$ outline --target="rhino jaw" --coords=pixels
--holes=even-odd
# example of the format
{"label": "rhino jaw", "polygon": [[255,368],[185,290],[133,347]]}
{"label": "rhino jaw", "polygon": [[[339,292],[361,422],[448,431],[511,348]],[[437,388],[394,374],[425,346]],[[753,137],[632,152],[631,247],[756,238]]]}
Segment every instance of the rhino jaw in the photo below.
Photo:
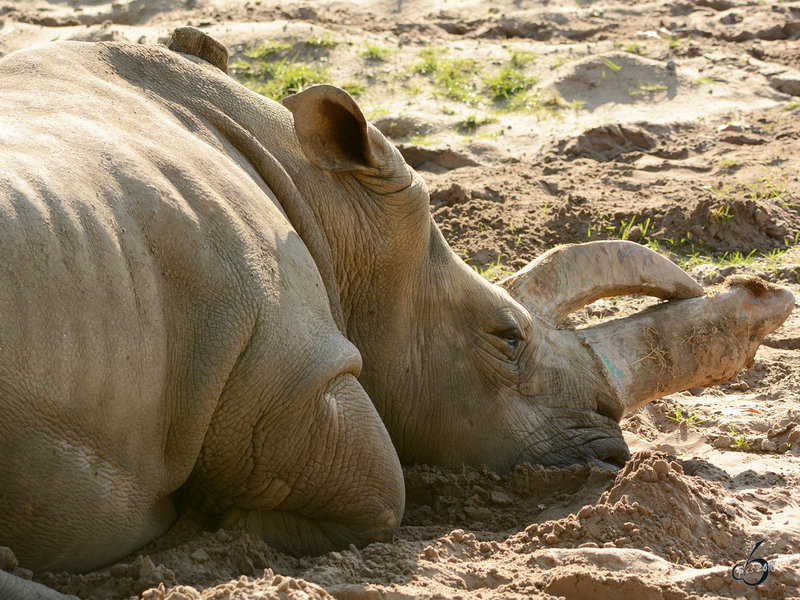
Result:
{"label": "rhino jaw", "polygon": [[780,326],[794,309],[794,297],[789,290],[755,277],[734,277],[724,287],[711,290],[702,297],[669,301],[628,317],[603,323],[577,331],[579,338],[595,357],[617,395],[617,404],[613,412],[616,419],[656,398],[696,386],[708,386],[732,379],[742,369],[752,365],[754,355],[763,338]]}

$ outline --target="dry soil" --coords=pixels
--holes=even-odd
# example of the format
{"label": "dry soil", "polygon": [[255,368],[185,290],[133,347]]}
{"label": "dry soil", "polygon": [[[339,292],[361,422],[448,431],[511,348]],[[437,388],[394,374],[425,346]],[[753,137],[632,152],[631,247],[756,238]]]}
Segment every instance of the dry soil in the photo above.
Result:
{"label": "dry soil", "polygon": [[[490,278],[518,268],[554,244],[621,237],[649,244],[674,258],[704,285],[718,284],[733,274],[757,274],[800,293],[800,1],[674,0],[668,2],[553,0],[386,0],[293,2],[226,0],[0,0],[0,54],[55,39],[164,41],[175,26],[189,24],[204,28],[231,48],[231,73],[253,83],[259,60],[312,65],[318,78],[350,88],[371,120],[394,141],[429,183],[432,213],[456,252]],[[250,535],[219,530],[196,514],[186,513],[167,535],[120,563],[91,575],[40,574],[35,579],[83,598],[487,598],[800,598],[800,311],[796,310],[783,327],[767,338],[752,367],[732,382],[713,388],[697,388],[656,401],[628,416],[622,424],[634,458],[617,474],[586,466],[550,470],[523,464],[510,474],[419,466],[406,468],[407,512],[390,542],[300,559],[281,554]],[[574,327],[640,310],[643,299],[613,298],[596,303],[571,318]],[[761,539],[751,558],[767,560],[771,571],[760,586],[734,579],[731,567],[747,560]],[[522,95],[497,95],[487,80],[505,70],[506,80],[521,74]]]}

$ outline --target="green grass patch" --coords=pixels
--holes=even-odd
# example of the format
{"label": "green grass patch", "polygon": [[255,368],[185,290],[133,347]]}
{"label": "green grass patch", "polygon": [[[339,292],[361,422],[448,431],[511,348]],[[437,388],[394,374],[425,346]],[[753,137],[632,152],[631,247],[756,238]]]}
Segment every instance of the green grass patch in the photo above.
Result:
{"label": "green grass patch", "polygon": [[442,50],[430,46],[420,50],[420,59],[412,68],[415,73],[426,75],[434,75],[438,69],[442,59]]}
{"label": "green grass patch", "polygon": [[478,116],[477,114],[473,114],[457,122],[457,128],[461,131],[470,134],[475,132],[480,126],[495,122],[497,118],[486,116]]}
{"label": "green grass patch", "polygon": [[624,46],[623,50],[626,52],[638,55],[644,55],[645,47],[641,44],[637,42],[633,42]]}
{"label": "green grass patch", "polygon": [[632,88],[629,90],[629,94],[634,97],[640,95],[651,95],[669,89],[666,85],[658,83],[646,82],[639,81],[636,88]]}
{"label": "green grass patch", "polygon": [[514,273],[516,271],[501,263],[501,256],[499,253],[496,261],[484,267],[480,268],[476,266],[471,267],[482,277],[490,281],[493,281]]}
{"label": "green grass patch", "polygon": [[534,62],[537,57],[534,53],[513,49],[510,52],[510,64],[513,68],[522,69],[526,66]]}
{"label": "green grass patch", "polygon": [[388,47],[371,43],[367,43],[362,55],[365,59],[375,61],[387,61],[391,53],[391,49]]}
{"label": "green grass patch", "polygon": [[759,178],[745,185],[751,191],[751,199],[758,200],[775,198],[785,204],[784,200],[784,196],[788,194],[788,189],[786,183],[785,177],[778,177],[773,175]]}
{"label": "green grass patch", "polygon": [[310,37],[305,43],[309,46],[313,48],[332,49],[338,45],[338,41],[335,40],[327,35],[318,35]]}
{"label": "green grass patch", "polygon": [[250,47],[242,53],[248,58],[255,60],[259,60],[283,54],[293,48],[293,44],[285,41],[279,41],[267,40],[258,46]]}
{"label": "green grass patch", "polygon": [[603,56],[599,56],[603,64],[617,74],[622,69],[622,65],[616,63],[607,57]]}
{"label": "green grass patch", "polygon": [[746,451],[749,446],[750,446],[750,442],[746,439],[745,435],[741,433],[737,433],[735,429],[735,424],[731,424],[729,429],[731,437],[738,450],[742,451]]}
{"label": "green grass patch", "polygon": [[348,92],[352,97],[357,98],[362,95],[366,88],[366,84],[359,81],[351,80],[341,85],[342,89]]}
{"label": "green grass patch", "polygon": [[676,35],[669,34],[661,32],[659,34],[661,37],[667,44],[670,49],[675,52],[680,52],[683,48],[683,43],[681,39]]}
{"label": "green grass patch", "polygon": [[785,108],[784,106],[784,111],[792,111],[800,107],[800,100],[792,100]]}
{"label": "green grass patch", "polygon": [[729,204],[722,204],[714,209],[709,209],[707,220],[710,222],[724,224],[733,219],[735,215],[731,211]]}
{"label": "green grass patch", "polygon": [[477,103],[478,99],[472,79],[476,69],[476,63],[473,59],[445,58],[441,50],[430,47],[420,50],[421,59],[412,68],[413,72],[431,77],[436,92],[452,99],[472,104]]}
{"label": "green grass patch", "polygon": [[580,110],[585,106],[584,100],[575,100],[571,102],[566,102],[557,91],[535,89],[532,90],[520,92],[509,98],[506,104],[505,109],[511,112],[517,111],[534,113],[540,118],[562,117],[564,112],[569,109]]}
{"label": "green grass patch", "polygon": [[284,59],[280,61],[272,61],[256,60],[250,63],[246,61],[238,61],[231,66],[231,74],[238,80],[250,89],[262,95],[277,100],[301,91],[314,84],[327,82],[327,69],[316,65]]}
{"label": "green grass patch", "polygon": [[486,78],[484,82],[488,90],[491,100],[507,100],[512,97],[531,88],[535,82],[535,77],[526,75],[521,69],[510,63],[505,66],[497,73]]}
{"label": "green grass patch", "polygon": [[676,405],[674,416],[667,415],[667,418],[673,420],[680,425],[680,424],[685,423],[690,427],[697,429],[699,425],[707,421],[707,418],[703,418],[693,412],[684,412],[684,409],[680,405]]}
{"label": "green grass patch", "polygon": [[726,81],[725,79],[714,76],[702,76],[695,79],[692,83],[692,85],[697,86],[707,85],[715,83],[725,83]]}

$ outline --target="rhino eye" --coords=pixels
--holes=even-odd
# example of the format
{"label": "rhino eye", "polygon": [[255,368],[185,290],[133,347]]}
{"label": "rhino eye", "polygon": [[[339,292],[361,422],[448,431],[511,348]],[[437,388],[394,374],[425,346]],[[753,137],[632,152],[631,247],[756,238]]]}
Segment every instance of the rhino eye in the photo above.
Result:
{"label": "rhino eye", "polygon": [[517,346],[522,339],[522,334],[520,330],[516,327],[511,327],[494,334],[505,341],[514,348]]}

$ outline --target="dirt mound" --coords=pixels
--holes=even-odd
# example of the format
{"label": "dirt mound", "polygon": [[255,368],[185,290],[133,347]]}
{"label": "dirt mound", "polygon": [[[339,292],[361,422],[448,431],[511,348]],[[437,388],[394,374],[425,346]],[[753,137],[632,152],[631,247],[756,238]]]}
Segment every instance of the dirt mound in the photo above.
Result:
{"label": "dirt mound", "polygon": [[[561,547],[635,547],[654,553],[672,562],[682,562],[697,568],[703,568],[727,559],[732,547],[744,546],[750,530],[762,520],[757,512],[743,505],[720,484],[699,477],[687,476],[680,464],[661,453],[642,452],[635,455],[618,475],[611,487],[594,506],[585,506],[575,515],[530,527],[526,532],[533,546],[544,544]],[[766,552],[782,550],[785,544],[800,542],[800,537],[787,534],[785,538],[772,540]]]}
{"label": "dirt mound", "polygon": [[646,58],[631,53],[614,52],[606,54],[595,55],[584,58],[568,66],[561,67],[550,84],[568,102],[581,101],[588,110],[593,110],[607,103],[626,104],[642,101],[648,101],[653,95],[658,94],[670,98],[675,96],[679,85],[685,84],[676,72],[674,64]]}
{"label": "dirt mound", "polygon": [[421,466],[406,468],[406,484],[407,502],[403,525],[414,526],[440,526],[445,522],[449,528],[457,527],[499,532],[517,530],[577,502],[595,502],[613,478],[613,472],[599,469],[592,464],[561,469],[521,464],[510,474],[501,476],[488,471],[481,472],[467,467],[457,470]]}

